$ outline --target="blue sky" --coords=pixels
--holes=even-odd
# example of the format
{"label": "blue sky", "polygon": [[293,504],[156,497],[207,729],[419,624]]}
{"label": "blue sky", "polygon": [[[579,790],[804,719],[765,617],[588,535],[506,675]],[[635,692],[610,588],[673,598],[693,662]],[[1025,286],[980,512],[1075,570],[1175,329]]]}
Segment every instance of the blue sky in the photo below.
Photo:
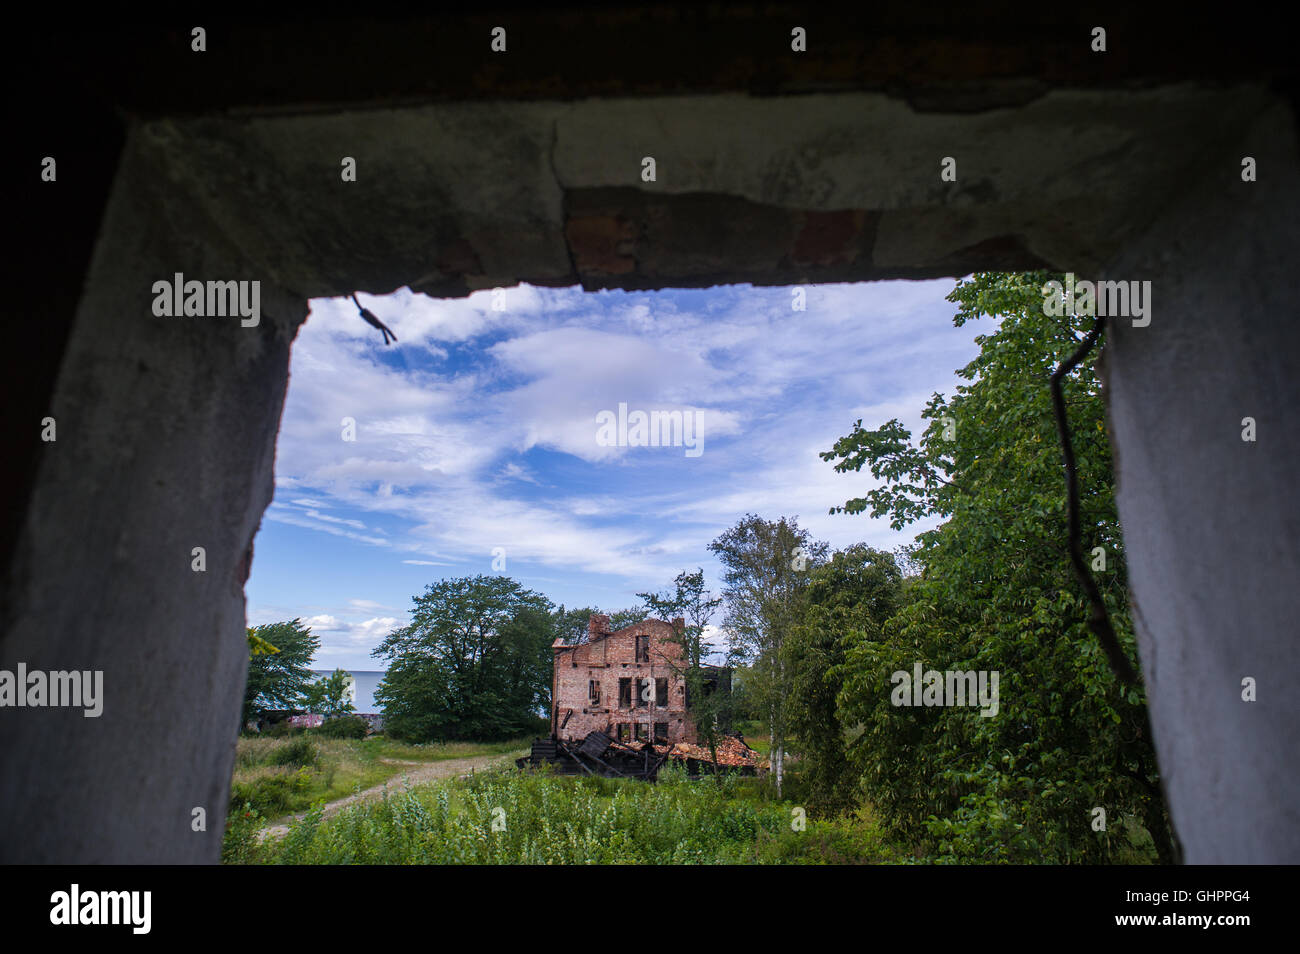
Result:
{"label": "blue sky", "polygon": [[[292,349],[289,387],[277,446],[275,497],[258,532],[247,594],[250,625],[302,617],[322,639],[318,668],[381,669],[369,652],[391,629],[406,624],[413,597],[441,578],[493,572],[494,549],[505,558],[505,573],[560,605],[635,606],[637,591],[666,588],[680,570],[702,567],[715,590],[721,577],[707,544],[749,511],[771,519],[789,515],[837,549],[860,541],[888,549],[911,541],[928,523],[896,533],[882,520],[826,512],[875,485],[869,473],[840,475],[818,457],[860,417],[871,427],[896,416],[916,432],[924,403],[934,390],[951,394],[985,322],[954,328],[947,280],[806,286],[806,311],[794,311],[790,287],[719,286],[711,289],[597,293],[522,285],[499,292],[441,301],[401,290],[389,296],[357,296],[398,335],[392,346],[360,319],[350,299],[316,299]],[[597,416],[622,404],[631,411],[679,411],[699,428],[697,450],[683,446],[619,446],[602,439]],[[341,420],[355,419],[355,441],[344,441]]]}

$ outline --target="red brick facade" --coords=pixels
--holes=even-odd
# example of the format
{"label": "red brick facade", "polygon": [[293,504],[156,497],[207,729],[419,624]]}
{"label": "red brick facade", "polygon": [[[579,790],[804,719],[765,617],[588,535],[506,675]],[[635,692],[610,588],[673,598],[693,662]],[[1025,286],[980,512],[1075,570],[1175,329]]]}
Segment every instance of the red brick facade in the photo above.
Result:
{"label": "red brick facade", "polygon": [[563,740],[581,740],[592,731],[602,731],[614,739],[695,742],[695,730],[687,716],[685,703],[686,685],[682,644],[672,640],[675,627],[679,634],[685,625],[680,618],[670,623],[653,618],[610,632],[608,616],[592,615],[585,640],[576,644],[554,643],[551,727],[554,736]]}

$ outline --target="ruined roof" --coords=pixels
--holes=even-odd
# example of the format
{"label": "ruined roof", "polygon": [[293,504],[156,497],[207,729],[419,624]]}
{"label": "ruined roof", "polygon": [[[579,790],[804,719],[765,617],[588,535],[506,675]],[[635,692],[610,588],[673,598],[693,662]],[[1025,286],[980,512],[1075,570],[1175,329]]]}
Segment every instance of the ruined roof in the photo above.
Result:
{"label": "ruined roof", "polygon": [[[717,764],[737,767],[752,766],[756,768],[765,766],[767,761],[762,755],[747,745],[739,738],[732,736],[724,736],[717,741]],[[712,762],[708,745],[700,745],[684,742],[677,742],[669,753],[669,757],[675,759],[692,759],[705,762]]]}

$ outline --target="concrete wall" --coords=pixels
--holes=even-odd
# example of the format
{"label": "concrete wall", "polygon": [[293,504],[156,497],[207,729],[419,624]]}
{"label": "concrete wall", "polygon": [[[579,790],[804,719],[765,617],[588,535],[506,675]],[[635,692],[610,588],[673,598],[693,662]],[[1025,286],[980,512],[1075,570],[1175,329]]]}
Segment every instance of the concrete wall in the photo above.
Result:
{"label": "concrete wall", "polygon": [[[215,226],[138,130],[128,141],[49,412],[56,420],[57,441],[46,444],[4,598],[9,623],[0,646],[0,669],[103,671],[103,714],[87,719],[80,708],[6,709],[0,715],[0,862],[211,862],[219,855],[247,662],[243,587],[251,566],[253,538],[272,495],[275,440],[285,391],[290,340],[306,313],[306,301],[286,295]],[[245,329],[237,318],[160,318],[152,315],[152,284],[179,271],[203,279],[263,279],[261,323]],[[206,572],[192,571],[194,547],[206,548]],[[194,831],[195,807],[206,811],[206,831]]]}
{"label": "concrete wall", "polygon": [[[1300,455],[1300,310],[1295,283],[1295,255],[1300,246],[1300,172],[1293,115],[1280,106],[1263,115],[1236,149],[1212,155],[1192,188],[1104,270],[1107,278],[1152,280],[1153,316],[1147,328],[1117,320],[1106,359],[1120,513],[1137,611],[1135,617],[1161,775],[1188,863],[1295,863],[1300,860],[1300,700],[1294,684],[1300,672],[1300,510],[1297,501]],[[1259,181],[1242,182],[1240,162],[1247,155],[1258,160]],[[1242,441],[1244,417],[1255,418],[1257,441]],[[1243,701],[1243,679],[1257,681],[1257,702]]]}

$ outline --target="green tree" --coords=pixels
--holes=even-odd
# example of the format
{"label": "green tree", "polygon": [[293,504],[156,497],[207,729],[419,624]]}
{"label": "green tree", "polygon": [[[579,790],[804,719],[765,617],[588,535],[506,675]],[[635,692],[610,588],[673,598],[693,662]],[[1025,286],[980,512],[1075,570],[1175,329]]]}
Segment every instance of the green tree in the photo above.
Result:
{"label": "green tree", "polygon": [[898,609],[903,578],[892,554],[859,544],[834,553],[829,561],[810,570],[804,610],[782,648],[786,670],[790,675],[791,692],[787,698],[787,723],[801,757],[801,771],[809,786],[808,805],[827,812],[843,811],[856,804],[860,796],[857,771],[847,756],[848,741],[863,732],[862,724],[843,725],[838,701],[843,688],[845,653],[860,641],[878,639],[882,626]]}
{"label": "green tree", "polygon": [[[685,681],[689,715],[699,738],[705,743],[715,764],[717,760],[717,744],[723,728],[731,723],[731,692],[719,690],[717,668],[707,665],[706,660],[710,654],[704,635],[722,600],[705,587],[703,569],[693,572],[683,571],[673,580],[673,589],[662,593],[645,592],[637,594],[645,606],[645,613],[670,622],[681,617],[685,626],[672,639],[682,647],[683,657],[680,669]],[[722,782],[721,775],[715,774],[718,785]]]}
{"label": "green tree", "polygon": [[308,685],[305,691],[305,705],[308,710],[328,718],[333,718],[356,710],[349,698],[348,692],[351,681],[348,673],[341,669],[336,669],[333,673]]}
{"label": "green tree", "polygon": [[590,607],[567,609],[562,604],[553,614],[553,624],[557,638],[561,638],[567,643],[573,643],[578,641],[588,633],[591,615],[602,613],[598,609]]}
{"label": "green tree", "polygon": [[770,760],[778,796],[782,790],[787,733],[785,724],[786,700],[790,692],[790,674],[781,648],[802,610],[802,597],[808,581],[808,570],[823,562],[829,546],[813,540],[807,530],[798,527],[796,520],[783,517],[773,522],[749,513],[709,545],[724,567],[724,627],[729,635],[733,657],[749,664],[745,676],[747,693],[769,721]]}
{"label": "green tree", "polygon": [[646,615],[645,610],[639,607],[633,607],[622,609],[612,610],[605,614],[610,617],[610,629],[614,631],[643,621]]}
{"label": "green tree", "polygon": [[[1172,841],[1159,789],[1142,691],[1119,684],[1087,626],[1088,606],[1068,562],[1064,475],[1047,382],[1056,365],[1076,350],[1091,318],[1044,315],[1043,289],[1053,272],[979,274],[959,283],[948,298],[959,306],[956,326],[988,314],[1002,321],[993,333],[976,337],[979,355],[958,373],[964,380],[951,400],[935,393],[921,414],[927,426],[918,443],[896,419],[868,431],[860,421],[823,456],[842,472],[868,468],[883,485],[835,510],[889,518],[896,529],[923,518],[943,518],[941,525],[918,535],[913,558],[922,570],[905,589],[905,605],[875,638],[864,638],[846,651],[839,708],[842,722],[866,727],[850,749],[872,800],[892,827],[909,837],[929,836],[942,856],[969,860],[1082,861],[1112,859],[1125,840],[1092,829],[1093,808],[1103,807],[1113,823],[1126,814],[1141,818],[1163,860],[1172,858]],[[1066,407],[1078,463],[1084,550],[1105,554],[1106,568],[1097,572],[1107,609],[1130,659],[1134,645],[1102,385],[1094,368],[1083,364],[1064,380]],[[978,708],[893,706],[890,676],[919,662],[927,669],[999,671],[999,714],[983,718]]]}
{"label": "green tree", "polygon": [[385,730],[394,736],[424,741],[457,739],[482,740],[506,738],[532,729],[549,700],[552,665],[551,644],[559,632],[550,601],[506,576],[477,576],[445,580],[427,587],[425,593],[415,598],[410,624],[389,634],[372,653],[390,663],[375,696],[385,713]]}
{"label": "green tree", "polygon": [[611,632],[642,621],[646,614],[645,609],[640,607],[612,610],[607,611],[592,607],[577,608],[570,610],[562,606],[555,612],[557,635],[572,643],[588,634],[590,617],[596,614],[608,616]]}
{"label": "green tree", "polygon": [[311,679],[310,662],[319,649],[319,640],[300,619],[247,628],[247,634],[251,651],[245,690],[241,725],[246,724],[267,710],[297,708],[302,704],[306,688]]}
{"label": "green tree", "polygon": [[250,658],[266,653],[278,653],[280,650],[266,640],[254,634],[253,629],[249,628],[247,631],[247,639],[249,647]]}

